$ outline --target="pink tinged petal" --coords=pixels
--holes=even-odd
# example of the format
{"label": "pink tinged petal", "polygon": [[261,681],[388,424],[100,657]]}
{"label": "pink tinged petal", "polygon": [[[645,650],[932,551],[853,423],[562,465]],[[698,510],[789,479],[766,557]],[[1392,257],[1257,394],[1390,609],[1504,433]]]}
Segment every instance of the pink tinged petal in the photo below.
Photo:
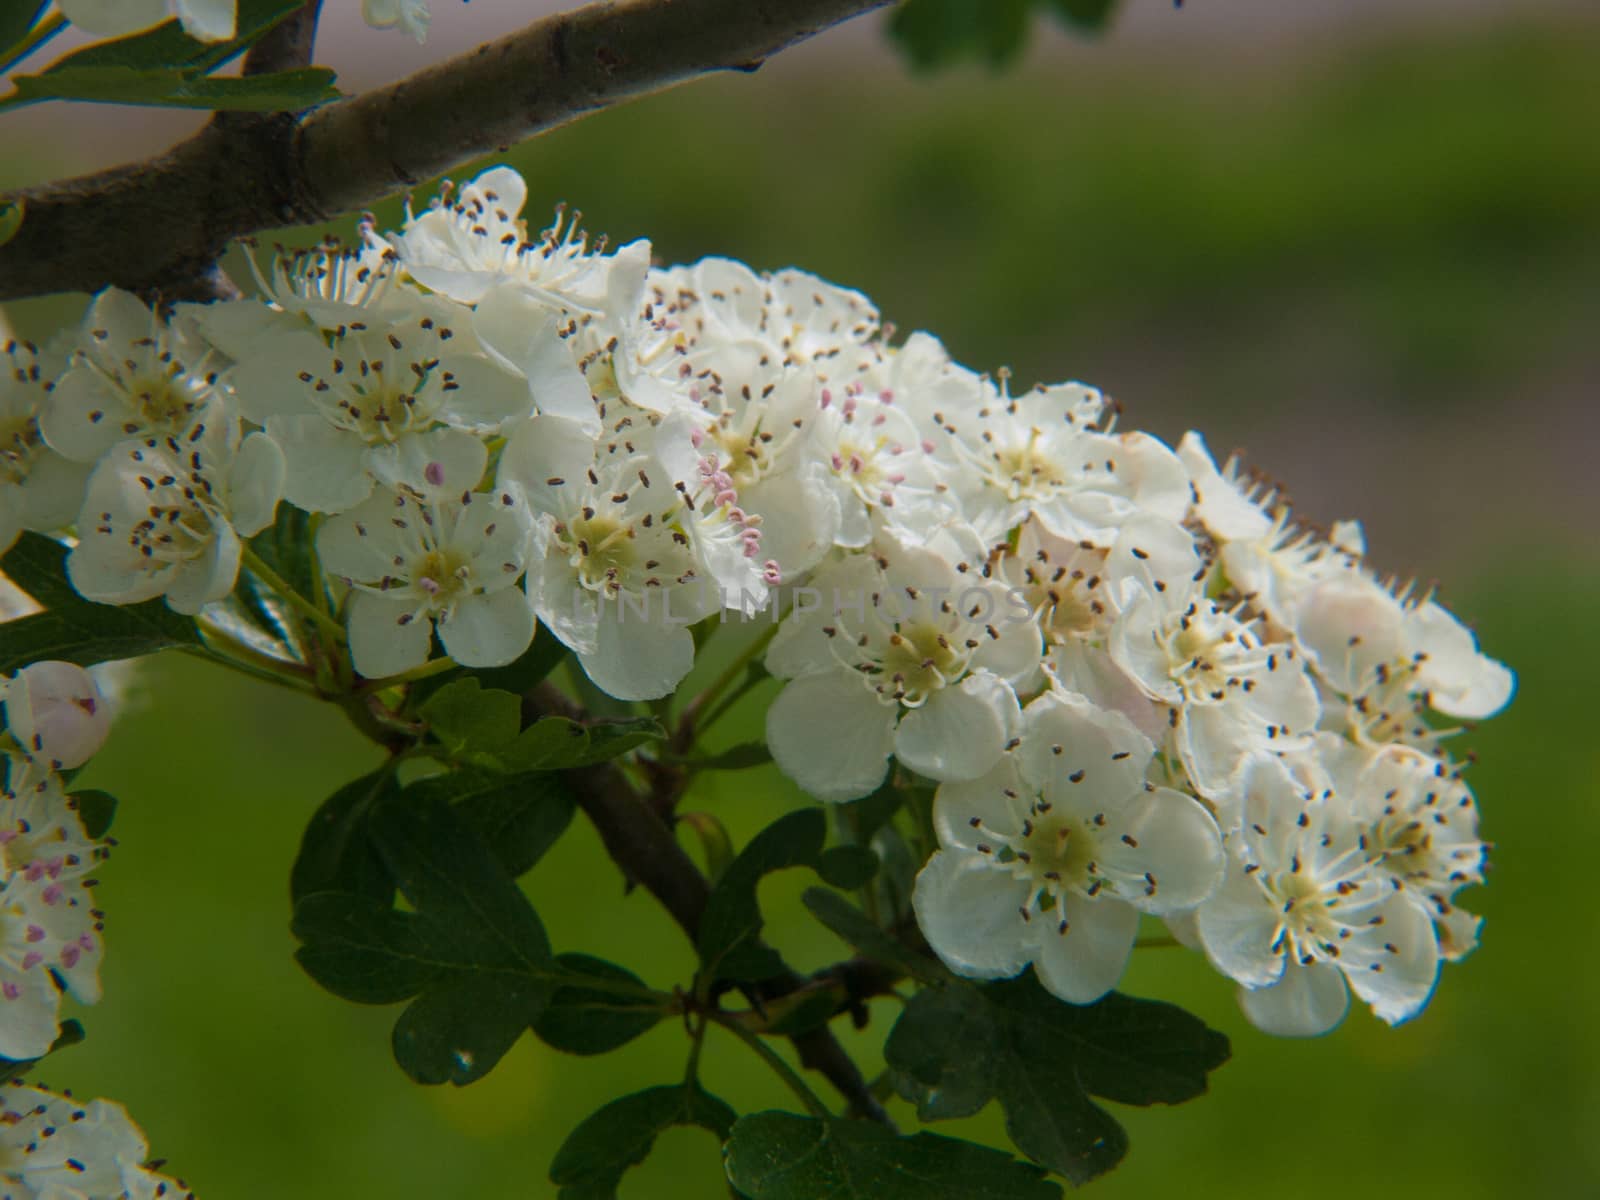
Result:
{"label": "pink tinged petal", "polygon": [[646,593],[651,605],[647,617],[625,604],[610,602],[602,604],[596,634],[596,649],[592,654],[580,653],[580,662],[589,679],[609,695],[621,700],[648,700],[670,695],[693,666],[694,652],[693,638],[686,624],[666,625],[663,620],[663,593]]}
{"label": "pink tinged petal", "polygon": [[372,479],[365,467],[367,445],[358,434],[336,428],[319,415],[269,417],[265,432],[282,450],[285,460],[283,498],[294,506],[312,512],[340,513],[361,504],[372,493]]}
{"label": "pink tinged petal", "polygon": [[249,435],[242,442],[231,466],[229,481],[230,513],[234,527],[242,536],[250,537],[272,524],[278,502],[282,495],[286,476],[286,461],[283,451],[268,435],[258,432]]}
{"label": "pink tinged petal", "polygon": [[26,749],[67,770],[82,765],[101,747],[110,729],[110,710],[90,673],[76,664],[46,660],[31,665],[18,672],[5,691],[6,721],[14,736]]}
{"label": "pink tinged petal", "polygon": [[1034,913],[1029,923],[1034,966],[1042,985],[1054,995],[1073,1004],[1092,1004],[1115,986],[1123,974],[1135,940],[1139,918],[1135,908],[1103,895],[1092,899],[1068,892],[1054,910]]}
{"label": "pink tinged petal", "polygon": [[1218,970],[1249,987],[1264,987],[1277,981],[1284,971],[1284,955],[1273,947],[1279,931],[1280,906],[1244,871],[1242,862],[1231,861],[1222,886],[1198,911],[1198,933],[1209,958]]}
{"label": "pink tinged petal", "polygon": [[763,556],[777,561],[785,578],[793,578],[815,566],[832,547],[840,526],[840,503],[838,495],[828,485],[820,469],[809,464],[793,473],[768,476],[743,489],[739,497],[740,507],[765,520],[761,528]]}
{"label": "pink tinged petal", "polygon": [[416,616],[411,603],[404,600],[359,591],[352,594],[349,603],[348,625],[352,658],[356,670],[368,679],[387,677],[420,666],[428,660],[431,643],[432,621],[426,616]]}
{"label": "pink tinged petal", "polygon": [[1012,688],[996,676],[980,671],[965,678],[958,687],[939,690],[921,707],[907,711],[901,719],[895,741],[896,758],[914,771],[942,782],[974,779],[992,767],[1016,733],[1021,713]]}
{"label": "pink tinged petal", "polygon": [[528,648],[534,636],[536,619],[522,589],[508,588],[494,593],[468,596],[456,603],[441,619],[438,626],[440,639],[446,651],[456,662],[468,667],[495,667],[512,662]]}
{"label": "pink tinged petal", "polygon": [[[483,442],[473,434],[459,429],[440,429],[428,432],[403,436],[393,442],[369,448],[365,460],[368,469],[383,486],[394,488],[404,487],[436,499],[448,498],[452,500],[479,487],[487,467],[488,453]],[[429,476],[430,471],[438,480],[437,484]]]}
{"label": "pink tinged petal", "polygon": [[811,795],[828,802],[856,799],[871,792],[883,781],[895,743],[896,708],[882,704],[853,674],[837,671],[805,676],[790,682],[768,708],[766,724],[767,744],[781,770]]}
{"label": "pink tinged petal", "polygon": [[1119,712],[1153,743],[1166,737],[1169,729],[1167,708],[1150,699],[1134,680],[1114,661],[1106,650],[1075,638],[1051,649],[1045,665],[1060,689],[1081,694],[1101,709]]}
{"label": "pink tinged petal", "polygon": [[953,971],[970,978],[991,979],[1013,976],[1025,967],[1029,959],[1023,944],[1027,925],[1020,912],[1028,899],[1028,885],[983,856],[963,851],[937,851],[916,878],[912,902],[919,926],[934,953]]}
{"label": "pink tinged petal", "polygon": [[975,780],[940,784],[934,800],[933,819],[941,846],[985,853],[978,847],[986,846],[993,851],[996,835],[1009,839],[1020,837],[1023,815],[1033,798],[1017,767],[1014,755],[1004,755],[990,771]]}
{"label": "pink tinged petal", "polygon": [[1239,1005],[1251,1023],[1264,1032],[1282,1037],[1317,1037],[1330,1031],[1342,1021],[1349,1004],[1349,994],[1344,975],[1337,967],[1325,963],[1301,964],[1295,961],[1285,967],[1281,980],[1274,985],[1257,989],[1242,988],[1239,993]]}
{"label": "pink tinged petal", "polygon": [[1088,816],[1120,806],[1143,789],[1146,770],[1154,753],[1154,745],[1120,713],[1101,709],[1079,694],[1050,692],[1031,703],[1023,714],[1022,743],[1017,753],[1024,777],[1050,801],[1077,815]]}
{"label": "pink tinged petal", "polygon": [[1369,927],[1372,936],[1362,938],[1361,954],[1346,954],[1341,959],[1352,989],[1385,1023],[1396,1025],[1417,1016],[1429,1001],[1439,973],[1440,957],[1434,927],[1422,897],[1404,891],[1397,893],[1379,909],[1383,924]]}
{"label": "pink tinged petal", "polygon": [[[1210,898],[1223,883],[1224,861],[1220,833],[1210,813],[1193,798],[1169,788],[1138,792],[1130,801],[1107,811],[1099,858],[1105,873],[1119,880],[1119,894],[1140,910],[1157,915],[1193,908]],[[1131,886],[1120,883],[1127,878],[1134,881]]]}

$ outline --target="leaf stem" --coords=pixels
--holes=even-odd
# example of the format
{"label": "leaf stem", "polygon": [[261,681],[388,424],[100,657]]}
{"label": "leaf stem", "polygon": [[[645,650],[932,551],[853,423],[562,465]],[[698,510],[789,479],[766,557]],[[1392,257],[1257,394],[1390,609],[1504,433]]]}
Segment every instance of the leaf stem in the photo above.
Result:
{"label": "leaf stem", "polygon": [[0,64],[0,74],[8,73],[11,69],[61,32],[68,24],[67,19],[58,12],[52,14],[33,28],[24,38],[6,51],[7,57]]}
{"label": "leaf stem", "polygon": [[395,675],[366,681],[355,689],[357,695],[366,695],[399,685],[431,677],[457,667],[457,663],[452,659],[443,656]]}
{"label": "leaf stem", "polygon": [[824,1120],[831,1119],[832,1113],[792,1067],[758,1035],[746,1029],[735,1021],[719,1013],[710,1013],[710,1017],[721,1027],[731,1032],[762,1058],[800,1100],[811,1115]]}
{"label": "leaf stem", "polygon": [[287,602],[313,621],[324,633],[337,644],[344,644],[345,630],[318,606],[301,594],[264,562],[248,544],[242,546],[242,564],[276,592]]}
{"label": "leaf stem", "polygon": [[721,713],[720,709],[697,726],[700,715],[730,686],[739,680],[753,660],[765,650],[781,626],[782,616],[775,613],[771,625],[740,651],[720,675],[686,705],[680,717],[673,741],[673,748],[680,754],[692,745],[697,734],[708,728]]}
{"label": "leaf stem", "polygon": [[1179,947],[1184,944],[1174,937],[1163,935],[1156,935],[1136,939],[1134,948],[1160,948]]}
{"label": "leaf stem", "polygon": [[178,647],[199,657],[228,666],[245,674],[301,692],[313,692],[317,689],[302,665],[271,656],[243,642],[215,624],[197,619],[196,624],[202,635],[202,647]]}

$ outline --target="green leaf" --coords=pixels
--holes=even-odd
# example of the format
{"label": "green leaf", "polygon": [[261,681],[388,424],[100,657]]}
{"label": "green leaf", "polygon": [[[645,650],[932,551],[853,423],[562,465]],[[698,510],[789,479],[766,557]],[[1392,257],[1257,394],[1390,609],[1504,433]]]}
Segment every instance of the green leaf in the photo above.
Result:
{"label": "green leaf", "polygon": [[293,930],[304,943],[296,955],[303,967],[325,988],[358,1003],[385,1003],[415,997],[396,1023],[392,1042],[397,1063],[416,1082],[466,1084],[487,1073],[519,1035],[540,1017],[554,989],[568,977],[553,964],[546,932],[531,905],[456,808],[435,799],[421,805],[405,797],[378,805],[368,818],[369,833],[388,871],[414,911],[403,913],[357,893],[310,894],[296,905]]}
{"label": "green leaf", "polygon": [[383,768],[341,787],[319,806],[302,835],[301,845],[289,877],[292,904],[318,892],[343,892],[359,894],[388,905],[395,889],[383,862],[367,834],[366,820],[374,805],[397,794],[399,786],[391,769]]}
{"label": "green leaf", "polygon": [[185,34],[178,20],[169,20],[151,29],[126,36],[95,43],[58,60],[45,72],[83,67],[182,68],[209,72],[230,61],[281,21],[304,6],[304,0],[237,0],[235,38],[220,42],[204,42]]}
{"label": "green leaf", "polygon": [[523,730],[514,742],[497,756],[505,770],[556,770],[591,765],[611,760],[651,742],[665,740],[666,732],[654,718],[631,718],[597,721],[586,726],[560,717],[545,717]]}
{"label": "green leaf", "polygon": [[21,230],[25,212],[25,203],[22,198],[11,201],[0,202],[0,245],[7,243]]}
{"label": "green leaf", "polygon": [[811,887],[802,894],[802,901],[815,918],[864,956],[896,968],[925,983],[942,983],[953,978],[943,965],[908,948],[836,892],[823,888]]}
{"label": "green leaf", "polygon": [[[580,985],[558,987],[533,1029],[537,1036],[556,1049],[576,1055],[593,1055],[608,1052],[643,1034],[658,1023],[662,1015],[659,1008],[614,992]],[[643,981],[620,966],[580,953],[558,954],[556,964],[571,975],[588,975],[602,983],[625,983],[644,989]]]}
{"label": "green leaf", "polygon": [[869,842],[876,833],[890,822],[899,810],[906,797],[891,779],[870,795],[847,806],[847,810],[854,815],[856,836],[864,843]]}
{"label": "green leaf", "polygon": [[0,562],[0,568],[48,610],[0,625],[0,673],[8,674],[33,662],[56,658],[84,665],[145,655],[172,646],[202,644],[194,621],[173,612],[159,599],[126,606],[104,605],[85,600],[70,588],[64,566],[69,548],[39,535],[25,533]]}
{"label": "green leaf", "polygon": [[507,691],[484,688],[477,678],[470,676],[450,683],[433,694],[420,708],[418,715],[429,724],[430,731],[453,759],[470,762],[482,760],[490,764],[499,764],[501,752],[516,739],[521,729],[521,703],[519,697]]}
{"label": "green leaf", "polygon": [[908,0],[896,10],[888,25],[890,36],[898,42],[914,69],[927,70],[943,67],[966,58],[976,58],[998,68],[1018,56],[1026,40],[1033,0]]}
{"label": "green leaf", "polygon": [[[68,1019],[60,1024],[57,1035],[45,1055],[52,1054],[62,1049],[82,1042],[85,1038],[83,1027],[76,1019]],[[42,1057],[34,1059],[14,1060],[0,1058],[0,1085],[6,1084],[30,1072],[33,1066],[42,1061]]]}
{"label": "green leaf", "polygon": [[610,1102],[581,1122],[563,1143],[550,1168],[549,1179],[560,1188],[559,1200],[612,1200],[626,1171],[645,1160],[661,1132],[675,1126],[699,1126],[712,1132],[720,1142],[728,1138],[737,1116],[727,1104],[696,1085],[655,1086]]}
{"label": "green leaf", "polygon": [[339,98],[340,94],[333,86],[334,73],[327,68],[311,67],[245,77],[216,78],[176,68],[135,68],[120,66],[55,67],[43,74],[14,76],[12,82],[18,102],[29,103],[53,99],[97,103],[217,110],[270,112],[300,110]]}
{"label": "green leaf", "polygon": [[1056,12],[1058,19],[1071,28],[1085,33],[1098,33],[1107,27],[1118,0],[1045,0],[1046,4]]}
{"label": "green leaf", "polygon": [[1089,1007],[1066,1004],[1046,992],[1031,973],[979,987],[963,983],[920,991],[906,1007],[887,1040],[884,1054],[900,1093],[917,1104],[924,1120],[969,1115],[995,1095],[1005,1110],[1008,1134],[1025,1155],[1080,1184],[1115,1166],[1127,1149],[1127,1138],[1119,1123],[1090,1099],[1091,1094],[1129,1104],[1178,1103],[1205,1092],[1208,1074],[1228,1059],[1228,1040],[1177,1006],[1112,993]]}
{"label": "green leaf", "polygon": [[864,886],[876,875],[879,864],[878,856],[869,848],[861,845],[842,845],[827,849],[819,856],[816,866],[819,875],[830,885],[843,890],[855,890]]}
{"label": "green leaf", "polygon": [[111,827],[117,806],[116,798],[105,791],[90,789],[74,791],[70,797],[70,803],[77,812],[87,837],[94,841],[104,837]]}
{"label": "green leaf", "polygon": [[279,503],[273,524],[250,540],[251,548],[276,574],[305,598],[314,599],[314,579],[312,567],[311,515],[287,503]]}
{"label": "green leaf", "polygon": [[756,741],[737,745],[716,754],[683,760],[683,765],[695,770],[742,770],[772,762],[771,753],[763,742]]}
{"label": "green leaf", "polygon": [[903,1138],[881,1125],[862,1121],[814,1118],[773,1111],[742,1117],[734,1127],[725,1149],[728,1178],[749,1200],[1061,1200],[1060,1187],[1046,1179],[1040,1169],[993,1148],[928,1133]]}
{"label": "green leaf", "polygon": [[[798,866],[815,866],[827,831],[824,815],[819,808],[807,808],[788,813],[756,835],[725,871],[710,893],[700,926],[697,943],[702,963],[718,978],[764,978],[775,972],[775,956],[764,948],[751,946],[763,925],[757,898],[757,884],[766,873]],[[756,951],[732,958],[734,950],[742,947]]]}
{"label": "green leaf", "polygon": [[[0,0],[0,61],[5,61],[11,57],[11,51],[20,44],[34,27],[47,5],[49,0]],[[4,237],[0,235],[0,242],[4,242]]]}
{"label": "green leaf", "polygon": [[576,801],[555,773],[535,772],[508,775],[466,768],[419,780],[404,791],[409,802],[440,800],[453,804],[510,876],[520,876],[532,868],[570,825]]}

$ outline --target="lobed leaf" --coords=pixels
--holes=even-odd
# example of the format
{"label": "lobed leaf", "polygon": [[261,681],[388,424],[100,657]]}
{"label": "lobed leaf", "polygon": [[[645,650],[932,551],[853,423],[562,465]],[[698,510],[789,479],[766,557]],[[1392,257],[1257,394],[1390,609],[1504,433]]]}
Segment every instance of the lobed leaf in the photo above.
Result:
{"label": "lobed leaf", "polygon": [[889,1036],[884,1053],[897,1088],[929,1120],[970,1115],[995,1096],[1004,1108],[1008,1133],[1023,1154],[1080,1184],[1114,1167],[1127,1151],[1127,1136],[1115,1119],[1091,1100],[1092,1095],[1131,1104],[1178,1103],[1205,1092],[1209,1074],[1229,1057],[1228,1039],[1175,1005],[1112,993],[1091,1006],[1070,1006],[1046,992],[1032,974],[980,986],[964,983],[922,990],[910,1001]]}
{"label": "lobed leaf", "polygon": [[426,778],[409,786],[404,793],[411,801],[440,799],[454,805],[466,822],[472,826],[509,875],[518,877],[531,869],[554,844],[569,825],[575,809],[575,800],[555,773],[532,772],[507,775],[468,768]]}
{"label": "lobed leaf", "polygon": [[57,100],[226,111],[297,111],[340,98],[341,93],[333,86],[334,72],[324,67],[309,67],[245,77],[210,77],[184,68],[107,66],[53,67],[44,74],[13,76],[14,98],[20,103]]}
{"label": "lobed leaf", "polygon": [[812,886],[803,893],[802,901],[815,918],[864,956],[894,967],[925,983],[943,983],[953,978],[942,964],[905,946],[837,892]]}
{"label": "lobed leaf", "polygon": [[366,820],[373,806],[398,794],[399,786],[392,769],[382,768],[341,787],[319,806],[302,835],[301,845],[290,875],[291,902],[297,904],[306,897],[321,892],[347,892],[369,897],[387,906],[395,891],[385,866],[367,835]]}
{"label": "lobed leaf", "polygon": [[[632,1001],[615,991],[569,983],[558,988],[534,1026],[535,1034],[555,1049],[578,1055],[593,1055],[612,1051],[657,1025],[662,1015],[660,1008],[640,1001]],[[601,984],[630,984],[643,991],[646,985],[630,972],[609,962],[579,952],[558,955],[554,962],[571,977],[589,976]]]}
{"label": "lobed leaf", "polygon": [[417,1082],[466,1084],[487,1073],[522,1032],[538,1020],[556,987],[569,978],[553,961],[545,930],[531,905],[459,810],[438,798],[401,797],[376,805],[368,817],[369,835],[387,871],[414,911],[398,911],[372,897],[350,892],[323,892],[305,896],[296,906],[292,930],[303,943],[296,956],[308,973],[328,990],[358,1003],[388,1003],[414,998],[395,1025],[393,1047],[398,1064]]}
{"label": "lobed leaf", "polygon": [[929,1133],[901,1137],[879,1124],[853,1120],[822,1119],[769,1110],[739,1119],[724,1149],[729,1180],[750,1200],[1060,1200],[1062,1190],[1037,1167],[1017,1160],[1001,1150]]}
{"label": "lobed leaf", "polygon": [[698,1126],[713,1132],[720,1142],[729,1138],[737,1116],[727,1104],[695,1084],[652,1087],[611,1101],[580,1123],[562,1145],[550,1167],[549,1179],[560,1188],[559,1200],[614,1200],[622,1177],[629,1168],[644,1161],[660,1134],[673,1126]]}

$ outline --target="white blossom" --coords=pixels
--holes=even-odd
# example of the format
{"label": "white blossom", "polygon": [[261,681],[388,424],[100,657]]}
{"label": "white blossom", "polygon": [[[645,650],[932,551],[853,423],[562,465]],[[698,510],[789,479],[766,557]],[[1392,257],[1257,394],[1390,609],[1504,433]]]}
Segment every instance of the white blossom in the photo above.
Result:
{"label": "white blossom", "polygon": [[33,345],[8,339],[0,342],[0,553],[5,553],[22,530],[42,532],[64,528],[72,522],[80,506],[90,469],[87,463],[69,461],[46,444],[38,420],[48,403],[55,376]]}
{"label": "white blossom", "polygon": [[422,487],[380,488],[362,504],[329,520],[318,534],[317,547],[326,570],[349,583],[348,626],[352,659],[358,673],[377,679],[416,668],[428,660],[435,626],[446,653],[465,667],[492,667],[512,662],[530,646],[536,626],[525,592],[517,585],[527,568],[533,519],[522,493],[508,483],[491,492],[472,491],[484,469],[481,460],[463,472],[450,462],[433,462],[424,466]]}
{"label": "white blossom", "polygon": [[[694,645],[688,626],[722,608],[724,595],[689,529],[695,520],[686,489],[679,491],[653,451],[655,432],[644,413],[625,413],[609,420],[605,434],[598,443],[578,426],[559,417],[536,416],[511,435],[500,462],[500,479],[521,486],[539,520],[528,576],[528,594],[541,621],[576,654],[585,673],[597,686],[618,699],[651,699],[670,694],[693,665]],[[745,601],[736,591],[729,599],[737,606]]]}
{"label": "white blossom", "polygon": [[0,700],[4,701],[6,725],[26,754],[40,757],[59,770],[80,767],[101,747],[110,729],[110,711],[92,674],[82,667],[72,663],[46,660],[31,664],[0,684]]}
{"label": "white blossom", "polygon": [[379,29],[397,28],[412,37],[420,44],[425,42],[431,18],[426,0],[362,0],[363,18],[368,25]]}
{"label": "white blossom", "polygon": [[5,868],[0,880],[0,1056],[16,1060],[41,1057],[56,1037],[61,996],[56,979],[80,1002],[92,1004],[101,997],[98,969],[102,951],[100,913],[95,909],[86,873],[105,856],[105,848],[88,840],[57,775],[39,762],[18,754],[5,756],[6,784],[0,800],[0,857]]}
{"label": "white blossom", "polygon": [[771,673],[791,680],[767,712],[767,742],[780,769],[821,800],[847,800],[870,793],[883,778],[891,752],[908,768],[941,781],[974,779],[991,768],[1015,733],[1020,707],[1012,683],[1033,673],[1040,657],[1039,633],[1025,604],[969,565],[883,537],[868,554],[851,555],[819,570],[765,657]]}
{"label": "white blossom", "polygon": [[184,32],[201,41],[214,42],[233,39],[236,29],[236,0],[60,0],[59,6],[63,16],[83,30],[99,35],[118,36],[142,31],[167,20],[174,12],[181,22]]}
{"label": "white blossom", "polygon": [[87,598],[110,604],[130,604],[164,594],[172,610],[191,615],[232,592],[241,556],[241,540],[270,525],[283,487],[285,468],[283,451],[262,432],[239,439],[239,422],[214,409],[181,437],[173,435],[123,442],[105,456],[92,475],[78,524],[80,542],[66,560],[72,587]]}
{"label": "white blossom", "polygon": [[1045,987],[1069,1003],[1091,1004],[1116,985],[1131,954],[1141,911],[1159,915],[1192,908],[1209,898],[1223,879],[1221,836],[1210,814],[1191,796],[1144,781],[1156,747],[1122,716],[1099,709],[1082,696],[1056,692],[1033,702],[1023,715],[1019,744],[985,775],[971,782],[942,784],[935,798],[934,819],[941,846],[918,877],[913,898],[918,921],[933,951],[954,971],[981,979],[1013,975],[1031,962]]}
{"label": "white blossom", "polygon": [[0,1091],[0,1185],[5,1186],[4,1200],[194,1200],[189,1188],[145,1165],[149,1158],[149,1146],[142,1131],[131,1121],[122,1105],[101,1098],[89,1102],[14,1082]]}
{"label": "white blossom", "polygon": [[330,338],[299,332],[267,341],[260,353],[245,358],[231,375],[243,415],[261,424],[285,452],[287,464],[284,494],[291,504],[310,511],[341,512],[366,500],[375,485],[421,487],[420,470],[433,461],[448,463],[452,478],[461,478],[475,461],[481,474],[486,456],[479,439],[497,434],[528,413],[531,403],[525,386],[479,351],[471,334],[471,314],[450,308],[439,303],[391,321],[341,328]]}
{"label": "white blossom", "polygon": [[50,447],[66,458],[85,463],[95,463],[115,444],[130,438],[182,436],[203,418],[212,419],[218,397],[208,351],[181,325],[169,325],[130,293],[109,287],[95,297],[84,319],[70,364],[53,388],[48,405],[39,414],[39,428]]}
{"label": "white blossom", "polygon": [[1251,1021],[1268,1032],[1289,1036],[1314,1036],[1328,1031],[1342,1020],[1351,988],[1391,1025],[1414,1017],[1427,1002],[1439,970],[1439,949],[1430,917],[1382,865],[1382,852],[1368,840],[1367,815],[1357,811],[1347,796],[1320,779],[1309,784],[1295,778],[1280,757],[1254,756],[1243,772],[1243,822],[1228,839],[1228,874],[1222,888],[1198,913],[1198,933],[1215,966],[1242,984],[1241,1003]]}

